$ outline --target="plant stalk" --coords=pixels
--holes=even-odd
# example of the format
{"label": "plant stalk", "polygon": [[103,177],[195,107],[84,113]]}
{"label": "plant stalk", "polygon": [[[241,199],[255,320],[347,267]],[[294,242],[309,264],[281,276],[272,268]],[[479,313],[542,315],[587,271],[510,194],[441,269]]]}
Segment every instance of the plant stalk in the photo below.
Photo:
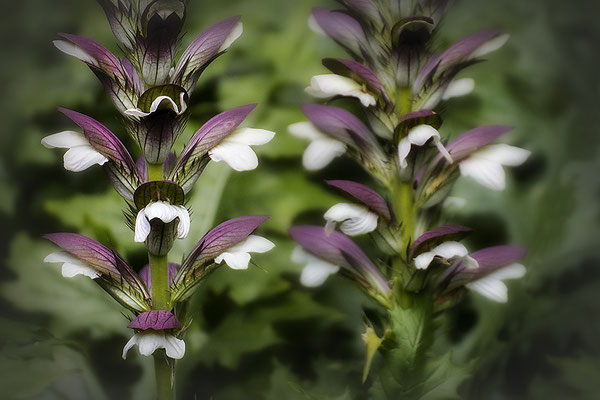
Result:
{"label": "plant stalk", "polygon": [[174,392],[173,388],[171,384],[171,368],[169,364],[163,351],[156,351],[153,356],[154,358],[155,375],[157,391],[157,400],[174,400]]}
{"label": "plant stalk", "polygon": [[[152,297],[152,310],[165,310],[170,311],[170,288],[168,278],[168,255],[160,256],[154,255],[149,252],[148,255],[151,271]],[[163,351],[156,351],[153,356],[154,360],[155,374],[157,393],[157,400],[170,400],[174,399],[174,392],[172,382],[172,370]],[[148,176],[150,181],[163,179],[163,166],[159,164],[148,164]]]}

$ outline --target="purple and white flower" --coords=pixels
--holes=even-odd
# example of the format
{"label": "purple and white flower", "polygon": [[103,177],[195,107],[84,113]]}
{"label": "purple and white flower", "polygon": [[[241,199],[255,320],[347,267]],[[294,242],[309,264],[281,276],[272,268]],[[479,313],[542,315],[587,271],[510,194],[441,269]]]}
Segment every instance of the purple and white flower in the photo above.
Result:
{"label": "purple and white flower", "polygon": [[150,356],[158,349],[163,348],[169,358],[176,359],[181,359],[185,353],[185,342],[169,332],[175,329],[180,329],[181,325],[176,316],[169,311],[161,310],[150,310],[139,315],[130,323],[128,327],[134,329],[139,330],[126,344],[123,350],[122,358],[125,359],[129,350],[137,343],[139,353],[145,356]]}
{"label": "purple and white flower", "polygon": [[46,148],[64,148],[68,149],[64,156],[64,168],[69,171],[78,172],[82,171],[94,165],[103,165],[109,161],[107,157],[95,150],[84,135],[80,133],[72,131],[64,131],[44,137],[41,142]]}
{"label": "purple and white flower", "polygon": [[289,126],[288,130],[293,136],[311,141],[309,145],[304,152],[302,161],[304,168],[310,171],[320,170],[326,166],[335,158],[345,153],[347,149],[347,145],[338,140],[331,138],[318,129],[313,123],[308,122],[299,122]]}
{"label": "purple and white flower", "polygon": [[301,273],[300,280],[301,284],[307,287],[317,287],[322,285],[329,276],[338,272],[340,267],[322,259],[304,250],[300,245],[294,248],[290,259],[295,263],[305,265]]}
{"label": "purple and white flower", "polygon": [[247,269],[251,258],[250,253],[263,253],[269,251],[276,246],[275,244],[263,237],[256,235],[249,235],[247,238],[229,248],[214,259],[215,264],[220,264],[224,261],[231,268],[236,270]]}
{"label": "purple and white flower", "polygon": [[471,177],[478,183],[490,189],[499,191],[505,189],[505,173],[502,166],[517,166],[523,164],[531,154],[528,150],[504,144],[489,144],[512,128],[503,126],[487,126],[471,130],[458,137],[448,145],[448,151],[458,164],[461,175]]}
{"label": "purple and white flower", "polygon": [[453,162],[452,156],[448,152],[441,142],[439,133],[433,126],[423,124],[414,127],[408,132],[407,136],[400,140],[398,146],[398,157],[400,168],[404,169],[408,167],[408,163],[406,159],[410,152],[412,146],[424,146],[430,139],[437,148],[439,152],[449,163]]}
{"label": "purple and white flower", "polygon": [[348,203],[338,203],[330,208],[324,215],[326,222],[325,230],[329,233],[333,232],[337,224],[341,223],[340,227],[342,232],[350,236],[359,236],[374,231],[377,227],[378,219],[378,215],[370,211],[366,206]]}
{"label": "purple and white flower", "polygon": [[307,264],[308,269],[303,274],[303,281],[315,285],[323,282],[333,271],[335,266],[340,267],[352,277],[363,285],[369,288],[379,295],[386,297],[392,292],[389,284],[362,250],[348,237],[338,232],[327,233],[323,227],[306,225],[293,227],[288,231],[292,237],[304,250],[314,257],[325,261],[325,263],[316,263],[312,257],[306,257],[303,253],[295,252],[294,259]]}
{"label": "purple and white flower", "polygon": [[[493,301],[505,303],[508,299],[508,290],[504,280],[521,278],[525,274],[526,270],[524,266],[516,261],[526,255],[526,251],[522,248],[513,246],[496,246],[483,249],[475,252],[469,255],[477,262],[479,267],[475,269],[468,268],[461,262],[449,270],[446,275],[450,277],[449,289],[462,285],[472,290]],[[441,276],[442,281],[445,276]]]}
{"label": "purple and white flower", "polygon": [[140,243],[144,242],[150,233],[151,229],[150,221],[156,218],[166,224],[172,222],[176,219],[178,220],[177,231],[177,238],[184,239],[188,235],[190,228],[190,218],[188,210],[184,206],[178,205],[173,205],[164,201],[155,201],[150,203],[138,212],[136,219],[134,237],[134,241]]}
{"label": "purple and white flower", "polygon": [[208,154],[211,159],[216,162],[224,161],[233,169],[237,171],[246,171],[255,169],[258,165],[258,159],[255,153],[250,146],[263,145],[267,143],[273,139],[275,133],[267,130],[247,128],[239,128],[225,138],[216,146],[209,150]]}
{"label": "purple and white flower", "polygon": [[352,79],[335,74],[315,75],[311,80],[311,85],[305,89],[307,93],[317,98],[327,98],[337,96],[354,97],[358,99],[365,108],[376,104],[376,100],[374,96],[366,91],[363,86]]}

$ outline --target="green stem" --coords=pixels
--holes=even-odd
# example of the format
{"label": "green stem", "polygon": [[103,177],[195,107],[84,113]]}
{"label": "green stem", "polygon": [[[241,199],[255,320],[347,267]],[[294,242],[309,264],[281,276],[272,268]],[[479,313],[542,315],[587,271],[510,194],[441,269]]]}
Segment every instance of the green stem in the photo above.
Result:
{"label": "green stem", "polygon": [[171,369],[169,365],[163,352],[161,351],[156,351],[154,354],[154,362],[155,372],[157,391],[157,400],[170,400],[174,399],[174,391],[171,384]]}
{"label": "green stem", "polygon": [[148,163],[147,166],[149,181],[162,180],[164,179],[163,169],[163,165],[161,164],[152,164]]}
{"label": "green stem", "polygon": [[393,198],[393,207],[395,213],[402,225],[402,235],[403,245],[406,246],[413,241],[413,237],[415,229],[416,217],[416,213],[417,211],[414,202],[413,189],[411,181],[397,181],[392,190]]}
{"label": "green stem", "polygon": [[168,280],[168,267],[167,256],[157,256],[148,253],[151,271],[152,297],[152,308],[155,310],[170,310],[170,290]]}

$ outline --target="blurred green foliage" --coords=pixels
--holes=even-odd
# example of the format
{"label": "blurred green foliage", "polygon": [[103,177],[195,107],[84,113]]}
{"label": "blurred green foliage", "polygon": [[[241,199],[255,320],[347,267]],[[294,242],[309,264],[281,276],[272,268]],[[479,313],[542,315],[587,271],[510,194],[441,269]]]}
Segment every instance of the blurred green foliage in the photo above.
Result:
{"label": "blurred green foliage", "polygon": [[[517,128],[506,140],[535,152],[530,161],[510,174],[508,190],[499,195],[463,180],[452,195],[467,199],[466,207],[448,210],[446,220],[471,226],[477,231],[468,246],[474,248],[503,242],[528,246],[527,277],[511,284],[508,305],[494,304],[473,295],[441,320],[436,346],[453,350],[442,362],[473,363],[473,377],[457,389],[462,398],[561,399],[593,399],[599,395],[600,273],[599,231],[600,154],[596,119],[600,88],[597,71],[600,30],[595,22],[600,8],[591,1],[566,2],[561,0],[497,1],[457,0],[449,12],[440,33],[440,48],[477,29],[502,28],[511,33],[511,42],[488,61],[465,72],[478,82],[474,94],[452,102],[443,110],[445,134],[453,136],[480,124],[514,124]],[[308,30],[306,22],[312,5],[334,5],[326,0],[230,0],[225,2],[191,1],[186,42],[217,21],[233,15],[243,14],[245,35],[204,73],[191,105],[192,117],[185,138],[216,112],[249,103],[260,104],[247,125],[277,131],[276,140],[259,150],[260,166],[253,172],[233,173],[221,165],[211,165],[198,183],[191,203],[194,230],[187,240],[177,244],[172,261],[178,261],[206,230],[225,219],[257,212],[273,215],[260,232],[277,243],[276,251],[256,256],[257,266],[246,271],[217,270],[193,299],[194,321],[188,333],[186,358],[177,365],[179,398],[366,399],[371,381],[360,384],[365,351],[360,340],[363,309],[373,308],[355,287],[338,276],[312,291],[298,286],[299,267],[288,260],[293,245],[285,232],[294,221],[321,223],[321,213],[336,201],[336,195],[323,187],[323,179],[364,177],[343,159],[316,175],[302,171],[300,159],[305,144],[287,134],[287,124],[304,120],[298,105],[311,100],[303,91],[311,76],[326,71],[319,62],[322,57],[342,55],[338,47]],[[100,168],[77,174],[64,171],[60,154],[43,148],[38,141],[45,135],[72,127],[55,109],[59,105],[93,115],[123,137],[117,113],[87,67],[57,52],[51,43],[59,30],[92,37],[117,52],[101,8],[91,0],[8,2],[3,9],[12,19],[1,24],[1,41],[5,56],[0,72],[3,133],[0,137],[0,218],[3,228],[0,298],[0,388],[5,399],[64,399],[149,398],[153,392],[151,360],[132,353],[126,362],[119,355],[129,333],[118,306],[88,279],[62,279],[58,266],[41,263],[53,247],[38,238],[43,232],[76,231],[113,245],[138,269],[146,262],[143,246],[135,244],[121,216],[122,200],[110,189]],[[453,399],[453,380],[441,376],[439,391]]]}

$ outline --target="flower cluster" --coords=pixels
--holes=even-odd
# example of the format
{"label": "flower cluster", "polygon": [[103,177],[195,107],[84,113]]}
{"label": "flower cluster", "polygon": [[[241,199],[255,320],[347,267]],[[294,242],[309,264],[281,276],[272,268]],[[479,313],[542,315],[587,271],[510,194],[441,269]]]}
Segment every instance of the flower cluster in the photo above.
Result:
{"label": "flower cluster", "polygon": [[147,246],[150,264],[137,272],[116,252],[87,237],[70,233],[57,233],[44,236],[62,249],[46,257],[45,262],[62,263],[62,276],[84,275],[93,279],[116,300],[135,315],[129,327],[137,332],[124,348],[123,357],[136,342],[142,355],[150,355],[158,348],[164,348],[169,358],[178,359],[184,356],[185,344],[181,338],[187,323],[178,321],[177,306],[188,299],[199,283],[223,261],[235,270],[248,268],[251,252],[266,252],[274,246],[269,240],[251,233],[268,218],[264,216],[245,216],[224,222],[205,235],[180,265],[167,263],[167,256],[175,240],[185,238],[190,230],[191,218],[186,202],[194,184],[210,160],[224,162],[238,172],[257,168],[258,160],[250,146],[265,144],[273,138],[274,132],[240,126],[255,106],[247,105],[220,113],[204,124],[190,139],[178,156],[173,152],[173,145],[182,132],[189,114],[189,101],[200,75],[209,64],[222,54],[242,33],[241,17],[233,17],[212,26],[194,40],[178,58],[182,29],[186,14],[187,1],[131,2],[127,0],[100,0],[114,34],[125,54],[121,60],[94,40],[70,34],[59,34],[63,39],[53,42],[58,49],[83,61],[101,81],[124,120],[124,129],[139,146],[142,154],[135,162],[119,137],[93,118],[71,110],[59,109],[81,129],[61,132],[43,138],[42,143],[45,147],[68,149],[64,155],[64,167],[70,171],[82,171],[97,164],[103,166],[114,188],[126,202],[128,222],[134,232],[131,239]]}
{"label": "flower cluster", "polygon": [[[455,304],[468,288],[498,302],[507,302],[507,288],[502,280],[522,277],[526,269],[515,261],[524,256],[525,251],[519,247],[501,246],[471,252],[460,242],[472,229],[456,225],[437,226],[442,207],[458,177],[466,176],[495,191],[505,188],[504,166],[518,166],[527,160],[530,151],[493,142],[512,128],[504,126],[484,126],[468,131],[448,143],[442,128],[442,117],[435,111],[446,101],[469,93],[475,87],[472,78],[457,78],[459,73],[505,43],[509,36],[497,30],[477,33],[463,38],[440,53],[431,53],[434,34],[448,1],[442,0],[397,1],[342,0],[343,10],[314,9],[308,25],[316,32],[330,37],[346,50],[351,59],[327,58],[322,63],[332,73],[314,76],[306,92],[320,99],[330,99],[326,105],[307,104],[301,108],[309,121],[293,124],[288,129],[293,136],[311,141],[303,155],[304,168],[317,171],[345,152],[372,176],[377,190],[356,182],[341,180],[326,182],[347,197],[349,201],[334,205],[325,214],[326,226],[298,226],[291,228],[290,234],[300,246],[293,253],[292,259],[305,265],[300,281],[307,286],[321,285],[329,275],[340,272],[356,281],[362,289],[389,310],[405,308],[406,298],[427,293],[429,306],[436,312]],[[373,262],[349,237],[369,234],[378,246],[379,252]],[[329,104],[339,99],[361,111],[356,114]],[[386,326],[393,331],[394,316],[390,316]],[[402,340],[396,336],[396,347]]]}

